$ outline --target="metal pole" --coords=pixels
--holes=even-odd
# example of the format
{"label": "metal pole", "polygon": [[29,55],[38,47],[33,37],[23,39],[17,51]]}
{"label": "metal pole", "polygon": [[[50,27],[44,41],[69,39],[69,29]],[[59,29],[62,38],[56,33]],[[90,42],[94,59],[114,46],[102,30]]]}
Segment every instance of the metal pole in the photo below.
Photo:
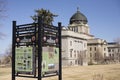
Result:
{"label": "metal pole", "polygon": [[34,73],[34,77],[36,77],[36,41],[37,43],[36,39],[37,41],[36,36],[36,27],[37,27],[36,23],[34,23],[35,29],[34,36],[35,34],[35,39],[34,52],[34,68],[35,66]]}
{"label": "metal pole", "polygon": [[16,21],[13,21],[12,24],[13,28],[12,41],[12,80],[15,80],[15,48],[16,40],[15,42],[16,38]]}
{"label": "metal pole", "polygon": [[43,80],[41,78],[42,66],[41,68],[42,58],[42,30],[41,32],[42,28],[42,23],[41,19],[42,21],[41,17],[38,17],[38,80]]}
{"label": "metal pole", "polygon": [[61,42],[61,22],[58,23],[59,31],[58,29],[59,35],[59,80],[62,80],[62,57],[61,50],[62,52],[61,45],[62,47]]}

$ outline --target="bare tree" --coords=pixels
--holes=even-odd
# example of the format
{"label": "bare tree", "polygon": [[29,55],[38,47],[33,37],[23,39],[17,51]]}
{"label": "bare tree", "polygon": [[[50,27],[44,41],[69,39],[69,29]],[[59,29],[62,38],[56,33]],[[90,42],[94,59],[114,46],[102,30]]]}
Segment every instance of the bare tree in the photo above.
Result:
{"label": "bare tree", "polygon": [[113,40],[118,44],[119,47],[120,45],[120,37],[117,38]]}
{"label": "bare tree", "polygon": [[[0,0],[0,19],[1,21],[4,16],[5,18],[5,13],[3,12],[6,12],[6,1],[4,0]],[[6,35],[4,33],[0,32],[0,39],[4,39],[2,38]],[[1,24],[0,26],[1,28]]]}
{"label": "bare tree", "polygon": [[0,39],[2,39],[7,35],[1,32],[0,33]]}
{"label": "bare tree", "polygon": [[78,61],[78,65],[82,65],[87,62],[87,57],[86,50],[84,50],[85,51],[81,51],[79,54],[78,52],[77,61]]}
{"label": "bare tree", "polygon": [[79,53],[77,58],[78,62],[78,65],[82,65],[83,63],[83,53],[81,53],[83,52]]}
{"label": "bare tree", "polygon": [[12,60],[12,47],[10,45],[7,50],[6,48],[6,50],[3,61],[4,64],[10,64]]}
{"label": "bare tree", "polygon": [[118,57],[116,57],[120,63],[120,38],[119,37],[114,40],[116,42],[116,46],[117,50],[116,48],[117,52],[116,50],[116,56]]}
{"label": "bare tree", "polygon": [[0,0],[0,18],[3,17],[5,17],[5,15],[3,14],[6,10],[5,6],[6,8],[5,0]]}
{"label": "bare tree", "polygon": [[103,62],[104,58],[101,52],[100,53],[100,49],[99,51],[98,49],[94,55],[94,60],[98,63],[99,63]]}

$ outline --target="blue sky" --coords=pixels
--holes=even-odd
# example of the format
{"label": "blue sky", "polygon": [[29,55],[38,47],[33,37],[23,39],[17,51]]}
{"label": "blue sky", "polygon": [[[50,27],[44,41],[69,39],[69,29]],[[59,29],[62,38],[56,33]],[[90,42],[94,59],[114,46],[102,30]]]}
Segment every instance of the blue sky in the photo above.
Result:
{"label": "blue sky", "polygon": [[19,24],[29,23],[33,22],[31,18],[29,17],[32,15],[34,15],[34,11],[35,9],[39,9],[43,8],[49,10],[53,13],[59,15],[59,16],[54,19],[54,25],[57,25],[57,22],[62,22],[63,27],[64,26],[68,26],[70,17],[77,11],[77,7],[79,7],[80,11],[86,16],[88,20],[88,24],[90,27],[90,31],[92,35],[95,35],[95,37],[104,39],[111,42],[116,38],[120,37],[120,0],[5,0],[7,1],[6,4],[7,4],[6,7],[7,11],[5,12],[6,18],[0,20],[0,32],[4,33],[5,34],[5,38],[4,36],[3,39],[0,40],[0,54],[5,52],[5,51],[12,43],[12,21],[15,20],[16,20],[18,25]]}

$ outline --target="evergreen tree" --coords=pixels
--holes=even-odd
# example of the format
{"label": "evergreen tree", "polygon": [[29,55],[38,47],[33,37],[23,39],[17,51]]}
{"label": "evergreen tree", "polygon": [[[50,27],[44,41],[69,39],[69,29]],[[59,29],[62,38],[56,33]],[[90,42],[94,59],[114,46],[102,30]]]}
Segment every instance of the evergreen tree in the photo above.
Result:
{"label": "evergreen tree", "polygon": [[46,10],[42,8],[42,9],[35,10],[35,12],[36,14],[30,17],[35,21],[33,22],[37,22],[38,20],[38,16],[40,16],[42,18],[43,22],[44,23],[50,25],[52,25],[53,20],[54,22],[53,17],[54,17],[58,16],[54,14],[48,10]]}

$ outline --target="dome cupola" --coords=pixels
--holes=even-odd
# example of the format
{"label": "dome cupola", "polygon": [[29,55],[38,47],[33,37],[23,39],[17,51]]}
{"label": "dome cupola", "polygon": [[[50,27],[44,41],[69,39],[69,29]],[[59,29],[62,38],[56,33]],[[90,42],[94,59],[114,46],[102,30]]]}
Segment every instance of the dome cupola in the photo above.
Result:
{"label": "dome cupola", "polygon": [[86,16],[79,11],[79,8],[77,8],[77,12],[75,14],[74,13],[70,19],[70,24],[74,24],[73,23],[77,24],[84,23],[82,24],[87,24],[88,20],[87,20]]}

